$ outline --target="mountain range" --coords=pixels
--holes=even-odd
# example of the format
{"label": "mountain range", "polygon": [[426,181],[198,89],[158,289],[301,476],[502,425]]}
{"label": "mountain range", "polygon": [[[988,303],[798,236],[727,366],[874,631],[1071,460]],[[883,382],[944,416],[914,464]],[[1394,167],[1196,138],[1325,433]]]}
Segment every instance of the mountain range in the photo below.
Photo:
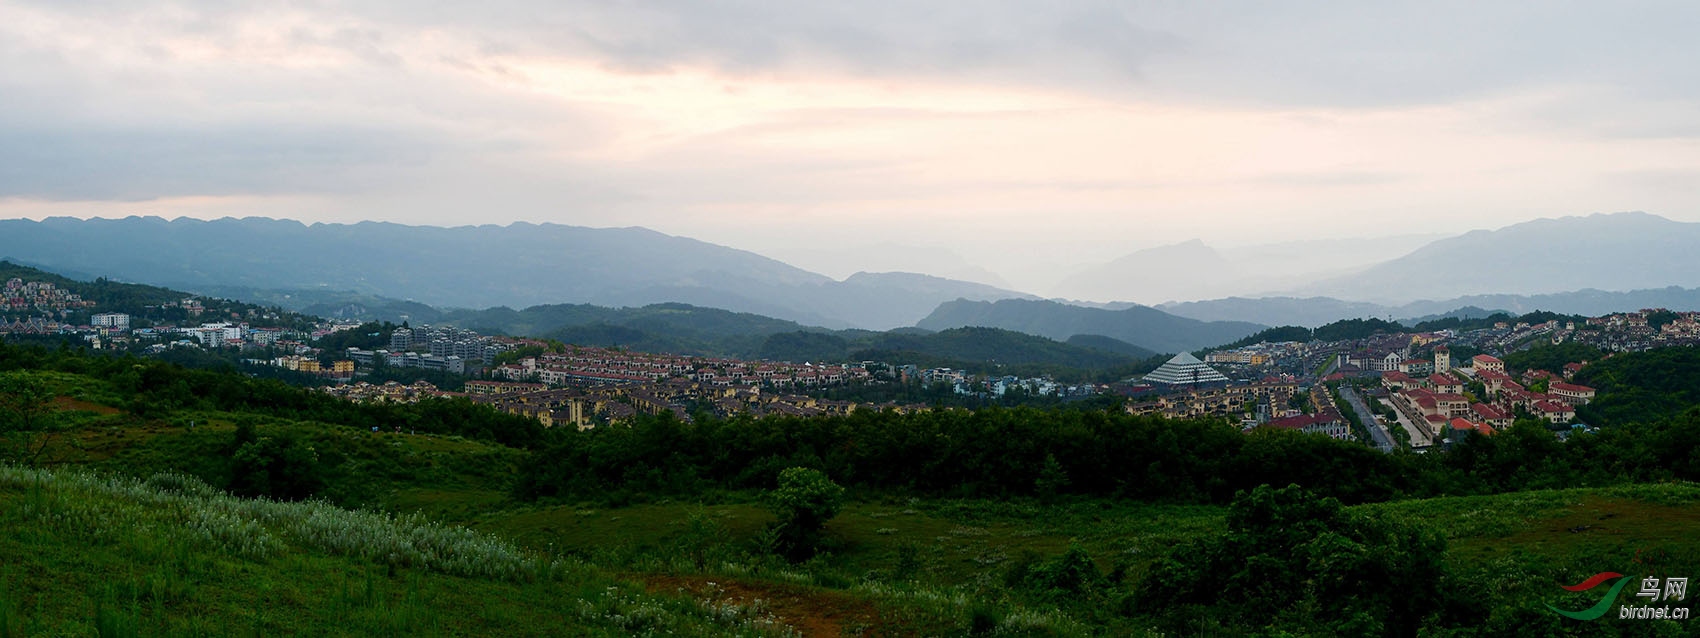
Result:
{"label": "mountain range", "polygon": [[1686,223],[1638,212],[1534,220],[1494,230],[1480,230],[1430,243],[1418,249],[1352,274],[1293,286],[1292,290],[1306,296],[1317,295],[1398,305],[1424,299],[1449,299],[1464,296],[1501,294],[1538,295],[1590,289],[1611,291],[1700,286],[1700,223]]}
{"label": "mountain range", "polygon": [[[1219,250],[1196,241],[1144,250],[1084,271],[1071,280],[1084,291],[1144,290],[1147,295],[1188,290],[1228,290],[1267,285],[1284,293],[1167,303],[1152,307],[1126,301],[1048,301],[1006,288],[921,274],[859,272],[838,280],[753,253],[641,228],[596,228],[524,223],[446,228],[383,223],[313,224],[262,218],[202,220],[161,218],[0,220],[0,256],[87,279],[102,276],[269,304],[318,315],[498,326],[511,333],[561,329],[548,309],[576,306],[633,307],[672,303],[772,317],[806,328],[881,330],[914,326],[934,331],[969,326],[997,327],[1063,340],[1085,335],[1107,336],[1145,351],[1172,352],[1229,342],[1266,325],[1317,326],[1340,319],[1366,317],[1397,319],[1440,315],[1471,307],[1520,313],[1539,309],[1588,315],[1650,307],[1700,310],[1700,259],[1689,254],[1700,242],[1700,226],[1642,212],[1540,220],[1435,240],[1419,234],[1362,241],[1322,240]],[[1363,265],[1365,258],[1383,255],[1382,264]]]}
{"label": "mountain range", "polygon": [[596,228],[524,223],[447,228],[386,223],[328,224],[257,218],[205,220],[130,217],[121,219],[0,220],[0,256],[51,269],[87,273],[202,292],[214,288],[342,290],[407,299],[444,307],[526,306],[553,303],[629,306],[676,302],[756,313],[823,327],[881,329],[911,325],[946,300],[1032,297],[990,286],[910,273],[859,273],[839,281],[752,253],[641,228]]}
{"label": "mountain range", "polygon": [[1605,291],[1593,289],[1537,295],[1487,294],[1395,304],[1344,301],[1328,297],[1280,297],[1248,298],[1238,297],[1203,301],[1162,304],[1157,308],[1179,316],[1205,321],[1259,321],[1275,325],[1295,325],[1311,328],[1347,318],[1380,318],[1405,322],[1433,318],[1463,310],[1476,312],[1473,316],[1483,316],[1498,311],[1519,315],[1539,310],[1592,316],[1649,308],[1662,308],[1679,311],[1700,311],[1700,288],[1672,287],[1625,291]]}
{"label": "mountain range", "polygon": [[916,325],[932,331],[971,326],[1000,328],[1061,340],[1068,340],[1079,335],[1100,335],[1159,352],[1189,351],[1232,342],[1268,327],[1257,323],[1221,321],[1206,322],[1177,316],[1147,306],[1136,306],[1115,310],[1074,306],[1053,301],[1007,299],[991,302],[960,300],[944,303]]}
{"label": "mountain range", "polygon": [[1109,262],[1086,267],[1052,287],[1050,292],[1061,298],[1102,301],[1115,300],[1157,304],[1163,302],[1206,299],[1292,288],[1295,282],[1315,281],[1346,275],[1419,248],[1446,235],[1423,234],[1347,240],[1312,240],[1222,248],[1211,246],[1198,239],[1134,251]]}

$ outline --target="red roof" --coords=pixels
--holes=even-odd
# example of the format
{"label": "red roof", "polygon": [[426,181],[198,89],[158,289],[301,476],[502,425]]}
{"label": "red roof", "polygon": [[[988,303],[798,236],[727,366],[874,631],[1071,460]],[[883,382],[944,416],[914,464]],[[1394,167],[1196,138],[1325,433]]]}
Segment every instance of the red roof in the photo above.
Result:
{"label": "red roof", "polygon": [[1460,417],[1452,419],[1450,425],[1451,429],[1464,431],[1473,430],[1485,435],[1492,435],[1497,432],[1490,424],[1473,422]]}
{"label": "red roof", "polygon": [[1574,393],[1592,393],[1596,391],[1591,387],[1554,381],[1550,383],[1549,390],[1554,391],[1562,390]]}
{"label": "red roof", "polygon": [[1506,418],[1505,413],[1493,406],[1481,403],[1476,403],[1471,406],[1472,411],[1485,420],[1494,420]]}
{"label": "red roof", "polygon": [[1319,414],[1317,415],[1303,415],[1272,420],[1263,424],[1264,427],[1299,430],[1312,425],[1334,422],[1334,418]]}
{"label": "red roof", "polygon": [[1492,356],[1484,354],[1480,354],[1473,357],[1473,361],[1487,363],[1502,363],[1502,361]]}

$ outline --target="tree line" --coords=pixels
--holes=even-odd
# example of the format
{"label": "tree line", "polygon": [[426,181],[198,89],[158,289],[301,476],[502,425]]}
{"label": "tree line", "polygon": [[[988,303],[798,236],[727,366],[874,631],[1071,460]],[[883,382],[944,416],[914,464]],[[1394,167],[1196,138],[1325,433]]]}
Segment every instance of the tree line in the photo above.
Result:
{"label": "tree line", "polygon": [[78,374],[109,382],[122,400],[121,408],[142,419],[162,418],[180,410],[201,410],[268,415],[288,419],[345,425],[363,429],[375,428],[461,436],[524,449],[542,448],[546,429],[533,419],[502,413],[462,398],[425,401],[414,404],[380,403],[354,403],[272,379],[253,378],[237,373],[233,367],[211,370],[190,369],[161,360],[64,347],[52,349],[36,345],[16,345],[0,342],[0,372],[15,370],[47,370]]}
{"label": "tree line", "polygon": [[1263,485],[1296,485],[1349,504],[1397,499],[1678,480],[1700,480],[1700,408],[1672,417],[1571,433],[1563,441],[1538,420],[1525,420],[1492,436],[1472,434],[1443,451],[1381,453],[1360,443],[1289,431],[1260,429],[1245,433],[1227,422],[1207,419],[1173,419],[1116,412],[1025,408],[927,411],[909,414],[863,411],[843,416],[807,418],[700,418],[689,423],[667,415],[638,417],[625,426],[550,433],[548,445],[533,452],[516,481],[515,490],[520,498],[625,502],[667,496],[691,496],[715,490],[772,489],[779,471],[792,467],[814,468],[852,489],[964,498],[1048,497],[1054,494],[1173,503],[1227,504],[1237,492]]}

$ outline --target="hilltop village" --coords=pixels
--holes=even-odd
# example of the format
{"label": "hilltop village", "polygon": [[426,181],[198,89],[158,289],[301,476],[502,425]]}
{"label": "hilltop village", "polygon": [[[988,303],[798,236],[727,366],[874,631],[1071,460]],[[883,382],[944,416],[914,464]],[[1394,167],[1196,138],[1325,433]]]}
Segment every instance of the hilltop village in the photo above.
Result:
{"label": "hilltop village", "polygon": [[[1109,383],[1059,383],[1049,378],[977,375],[959,370],[882,361],[804,363],[693,356],[554,344],[532,339],[489,336],[449,326],[400,327],[388,334],[387,348],[348,347],[330,352],[317,344],[357,326],[351,322],[323,322],[306,329],[284,327],[277,314],[249,307],[232,312],[217,300],[190,297],[149,306],[147,312],[181,321],[139,320],[126,313],[105,311],[96,303],[50,282],[13,279],[5,283],[0,308],[18,313],[0,323],[0,334],[74,335],[96,347],[126,348],[150,354],[175,349],[269,353],[243,362],[321,379],[325,393],[355,401],[413,402],[434,397],[460,397],[554,425],[586,428],[622,422],[638,414],[669,413],[688,421],[694,414],[816,416],[867,410],[917,411],[936,407],[926,402],[829,399],[832,389],[908,384],[939,388],[958,396],[994,400],[1008,396],[1045,397],[1063,402],[1105,396],[1122,397],[1125,411],[1179,418],[1213,416],[1237,421],[1243,429],[1276,428],[1315,432],[1388,450],[1402,444],[1418,449],[1444,444],[1470,432],[1492,435],[1521,417],[1543,420],[1562,436],[1564,427],[1578,427],[1575,408],[1596,398],[1594,389],[1572,382],[1587,361],[1567,361],[1556,369],[1507,370],[1500,356],[1544,344],[1580,344],[1611,353],[1700,344],[1700,314],[1653,309],[1588,318],[1527,323],[1504,321],[1481,328],[1416,332],[1381,331],[1351,339],[1261,342],[1200,353],[1179,353],[1148,374]],[[376,379],[379,369],[420,371],[464,379],[453,392],[425,380]]]}
{"label": "hilltop village", "polygon": [[[1243,429],[1276,428],[1314,432],[1390,450],[1402,443],[1418,450],[1447,444],[1471,432],[1492,435],[1521,415],[1562,427],[1575,427],[1575,408],[1594,399],[1594,389],[1569,382],[1587,361],[1566,362],[1559,370],[1523,370],[1514,378],[1499,358],[1482,351],[1503,352],[1549,343],[1588,343],[1619,351],[1687,344],[1700,332],[1699,313],[1676,313],[1651,328],[1647,319],[1665,311],[1649,310],[1590,319],[1583,328],[1564,323],[1502,324],[1475,330],[1380,334],[1338,341],[1266,342],[1207,353],[1204,359],[1182,352],[1148,374],[1118,383],[1065,385],[1040,378],[989,377],[948,369],[875,362],[820,364],[696,357],[570,346],[563,352],[527,357],[490,368],[482,380],[467,381],[464,392],[442,392],[427,384],[344,385],[325,390],[356,400],[411,401],[433,396],[460,396],[554,426],[585,428],[620,422],[634,415],[670,413],[685,421],[700,410],[722,417],[740,414],[805,416],[849,413],[861,409],[911,411],[934,408],[918,403],[834,401],[817,396],[820,390],[862,384],[910,383],[947,384],[955,393],[999,396],[1017,387],[1039,396],[1079,398],[1107,395],[1125,396],[1127,412],[1179,418],[1213,416],[1237,420]],[[543,342],[498,340],[499,348],[540,346]],[[1472,355],[1455,361],[1454,348]]]}
{"label": "hilltop village", "polygon": [[[1584,322],[1498,323],[1483,329],[1382,333],[1350,340],[1260,343],[1208,353],[1203,360],[1183,352],[1135,383],[1110,387],[1134,398],[1125,407],[1129,412],[1182,417],[1216,416],[1238,420],[1246,431],[1257,427],[1292,429],[1359,441],[1387,451],[1401,441],[1415,449],[1447,444],[1471,432],[1492,435],[1521,416],[1546,421],[1562,437],[1568,428],[1589,426],[1576,421],[1576,407],[1595,400],[1596,389],[1571,382],[1588,361],[1567,361],[1551,370],[1535,369],[1509,371],[1498,356],[1544,344],[1580,343],[1610,353],[1700,344],[1700,313],[1650,309],[1591,318]],[[1454,350],[1469,354],[1455,359]]]}

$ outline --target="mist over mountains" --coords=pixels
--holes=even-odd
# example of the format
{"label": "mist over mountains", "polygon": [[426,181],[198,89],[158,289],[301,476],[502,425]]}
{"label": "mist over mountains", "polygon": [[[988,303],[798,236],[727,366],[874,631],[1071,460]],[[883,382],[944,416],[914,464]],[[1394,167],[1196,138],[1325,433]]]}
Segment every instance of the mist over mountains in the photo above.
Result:
{"label": "mist over mountains", "polygon": [[1700,288],[1673,287],[1627,291],[1584,290],[1540,295],[1491,294],[1462,296],[1441,300],[1424,300],[1401,304],[1380,304],[1368,302],[1352,302],[1326,297],[1297,298],[1293,297],[1234,298],[1164,304],[1157,308],[1175,315],[1205,321],[1260,321],[1275,325],[1294,325],[1313,328],[1342,319],[1359,318],[1376,318],[1402,321],[1435,317],[1462,310],[1470,316],[1484,316],[1499,311],[1522,315],[1537,310],[1594,316],[1630,310],[1661,308],[1680,311],[1700,311]]}
{"label": "mist over mountains", "polygon": [[1294,287],[1297,293],[1392,304],[1400,304],[1425,299],[1449,299],[1463,296],[1500,294],[1537,295],[1591,289],[1611,291],[1700,286],[1700,223],[1679,222],[1646,213],[1632,212],[1533,220],[1494,230],[1479,230],[1428,244],[1413,252],[1350,275]]}
{"label": "mist over mountains", "polygon": [[262,218],[204,220],[131,217],[117,220],[59,218],[0,221],[0,255],[54,269],[153,283],[196,291],[213,288],[344,290],[407,299],[441,307],[525,306],[560,303],[630,306],[675,302],[755,313],[822,327],[881,329],[911,325],[946,300],[1024,297],[1028,295],[984,285],[908,273],[859,273],[840,282],[757,254],[641,228],[596,228],[524,223],[446,228],[385,223],[311,224]]}
{"label": "mist over mountains", "polygon": [[1435,234],[1417,234],[1363,239],[1298,241],[1226,248],[1213,247],[1199,239],[1138,250],[1111,261],[1081,269],[1047,291],[1058,297],[1099,302],[1136,302],[1148,305],[1236,296],[1255,296],[1272,291],[1289,290],[1301,283],[1343,276],[1410,252],[1447,235]]}
{"label": "mist over mountains", "polygon": [[[0,220],[0,256],[85,278],[104,276],[271,304],[324,316],[464,322],[488,308],[491,317],[539,306],[571,304],[634,308],[669,302],[746,313],[822,328],[879,330],[915,326],[930,330],[980,326],[1015,330],[1060,341],[1088,334],[1113,338],[1145,351],[1170,352],[1223,344],[1270,325],[1318,326],[1344,318],[1404,319],[1438,315],[1469,308],[1520,313],[1541,310],[1590,315],[1649,307],[1700,309],[1700,224],[1680,223],[1640,212],[1541,220],[1435,240],[1417,234],[1366,241],[1321,240],[1217,250],[1198,240],[1146,250],[1080,272],[1069,284],[1108,301],[1049,301],[1005,288],[923,274],[859,272],[838,280],[750,252],[639,228],[594,228],[524,223],[446,228],[385,223],[311,224],[262,218],[199,220],[180,218]],[[1197,291],[1258,289],[1272,281],[1299,293],[1233,296],[1149,305],[1103,296],[1128,289],[1177,298],[1198,298]],[[1415,250],[1397,255],[1398,246],[1426,242]],[[1379,253],[1390,257],[1378,264],[1360,264]],[[939,262],[957,264],[961,258],[945,254]],[[1328,276],[1294,274],[1334,269]]]}
{"label": "mist over mountains", "polygon": [[946,303],[916,325],[922,329],[939,330],[972,326],[989,327],[1013,330],[1057,340],[1067,340],[1080,335],[1101,335],[1157,352],[1176,352],[1203,348],[1231,342],[1262,330],[1266,325],[1247,322],[1210,322],[1180,317],[1150,307],[1136,306],[1118,310],[1081,307],[1050,301],[1008,299],[991,302],[960,300]]}

